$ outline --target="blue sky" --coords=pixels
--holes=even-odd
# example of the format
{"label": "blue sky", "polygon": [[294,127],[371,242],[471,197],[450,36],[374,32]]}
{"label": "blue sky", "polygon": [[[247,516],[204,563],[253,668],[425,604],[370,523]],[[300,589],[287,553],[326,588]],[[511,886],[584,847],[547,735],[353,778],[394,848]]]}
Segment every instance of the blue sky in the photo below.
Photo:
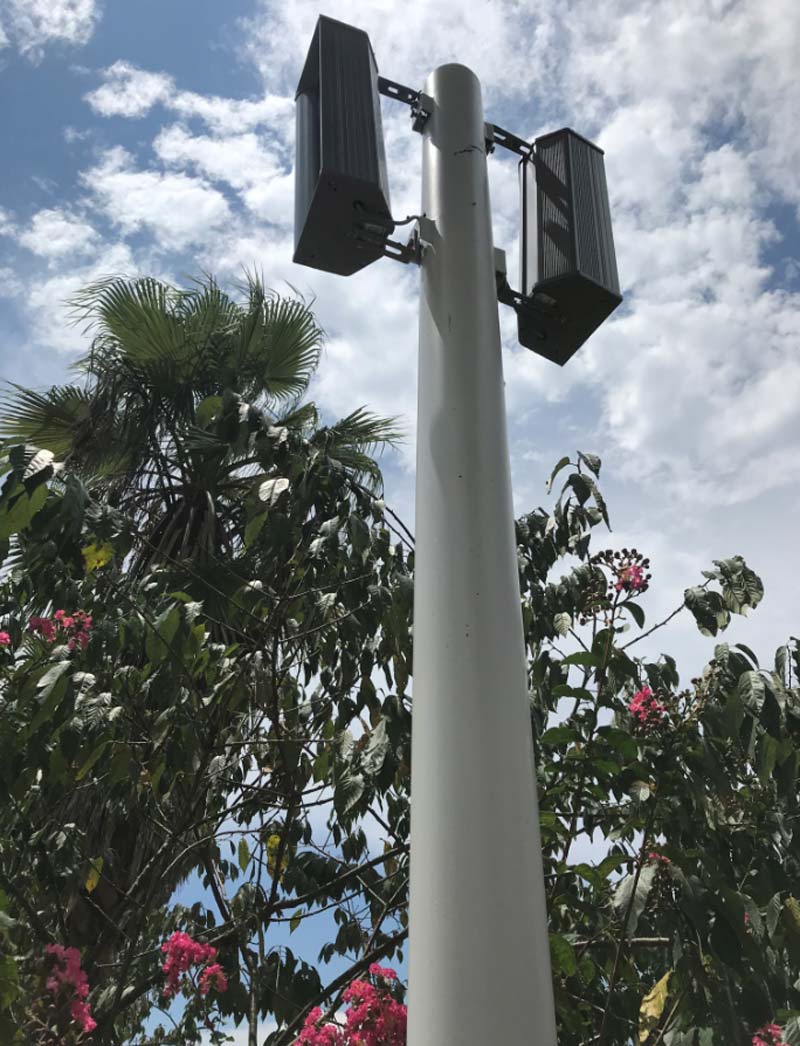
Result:
{"label": "blue sky", "polygon": [[[319,6],[307,0],[193,0],[0,0],[0,83],[6,103],[0,112],[0,377],[39,386],[63,380],[85,340],[67,324],[63,300],[84,283],[108,272],[147,273],[179,281],[206,269],[228,282],[253,265],[279,290],[290,283],[311,295],[329,341],[313,393],[328,416],[342,415],[362,404],[407,420],[407,447],[385,461],[388,499],[412,519],[418,274],[386,260],[345,281],[292,265],[293,91],[317,15],[327,13],[368,30],[383,74],[418,88],[435,65],[455,59],[471,66],[483,80],[486,117],[527,138],[568,123],[604,146],[625,305],[562,371],[516,345],[513,314],[502,313],[514,490],[519,512],[545,502],[544,481],[554,460],[577,449],[600,453],[614,530],[609,545],[634,545],[651,556],[654,578],[646,603],[649,623],[668,615],[711,559],[741,552],[765,580],[767,597],[755,616],[732,627],[730,640],[747,642],[764,660],[798,625],[796,521],[800,510],[800,319],[798,85],[800,10],[794,0],[540,0],[476,0],[466,8],[461,0],[356,0]],[[385,102],[384,122],[394,213],[400,217],[418,211],[420,147],[403,106]],[[513,283],[518,246],[516,164],[498,149],[490,161],[496,245],[507,250]],[[711,650],[680,617],[653,649],[675,652],[689,677]]]}

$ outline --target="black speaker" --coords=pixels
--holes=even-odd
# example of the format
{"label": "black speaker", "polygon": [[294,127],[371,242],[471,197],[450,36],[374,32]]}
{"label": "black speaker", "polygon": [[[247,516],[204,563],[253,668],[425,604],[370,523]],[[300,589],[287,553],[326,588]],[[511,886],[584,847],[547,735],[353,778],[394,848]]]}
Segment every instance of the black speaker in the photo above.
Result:
{"label": "black speaker", "polygon": [[352,274],[384,255],[382,243],[392,228],[376,63],[368,35],[363,31],[322,15],[318,21],[296,94],[295,239],[294,262],[345,276]]}
{"label": "black speaker", "polygon": [[536,139],[532,156],[521,163],[522,234],[521,239],[521,301],[517,306],[519,340],[524,346],[562,366],[621,302],[602,150],[567,127]]}

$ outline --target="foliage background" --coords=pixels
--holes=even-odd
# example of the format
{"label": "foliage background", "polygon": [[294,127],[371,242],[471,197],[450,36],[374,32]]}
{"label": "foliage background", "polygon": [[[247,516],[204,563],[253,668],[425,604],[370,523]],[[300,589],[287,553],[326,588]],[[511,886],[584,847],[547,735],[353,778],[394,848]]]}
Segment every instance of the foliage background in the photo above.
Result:
{"label": "foliage background", "polygon": [[[313,1004],[335,1008],[342,989],[371,962],[401,956],[405,935],[412,655],[413,536],[384,500],[370,448],[397,437],[392,424],[361,410],[330,426],[301,398],[318,360],[321,333],[303,302],[271,297],[252,278],[233,300],[208,279],[185,291],[151,281],[104,280],[75,302],[94,333],[79,385],[12,391],[2,413],[8,460],[0,503],[5,631],[0,730],[2,817],[0,1002],[6,1034],[64,1043],[77,1034],[61,1012],[42,1012],[43,948],[50,941],[82,946],[99,1043],[189,1042],[234,1020],[277,1020],[273,1044],[290,1043]],[[637,657],[632,646],[657,630],[594,536],[608,524],[598,458],[586,452],[560,461],[550,479],[561,487],[551,509],[536,509],[518,519],[517,536],[561,1043],[746,1044],[757,1027],[775,1018],[793,1046],[800,1040],[797,796],[799,654],[792,639],[765,670],[746,646],[711,642],[707,669],[687,681],[670,655]],[[145,1022],[162,989],[159,944],[177,927],[217,946],[230,988],[210,1003],[192,994],[170,1031]],[[740,557],[717,560],[675,609],[713,637],[762,599],[762,583]],[[64,608],[92,613],[87,649],[48,642],[28,629],[29,618]],[[312,963],[274,939],[275,926],[322,918],[329,937]],[[664,701],[664,720],[646,730],[627,711],[633,693],[647,684]],[[171,903],[172,891],[193,872],[207,890],[191,908]],[[575,857],[576,840],[599,830],[608,852],[590,861]],[[344,972],[330,977],[325,963],[336,956]]]}

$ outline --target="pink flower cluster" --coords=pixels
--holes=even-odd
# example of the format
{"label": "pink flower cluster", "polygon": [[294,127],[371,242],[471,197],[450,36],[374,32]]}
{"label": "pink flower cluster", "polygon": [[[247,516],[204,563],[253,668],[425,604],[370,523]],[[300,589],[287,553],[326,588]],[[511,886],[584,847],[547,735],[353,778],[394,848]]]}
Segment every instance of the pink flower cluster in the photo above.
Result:
{"label": "pink flower cluster", "polygon": [[782,1039],[782,1030],[779,1025],[772,1023],[762,1027],[756,1032],[752,1038],[752,1046],[788,1046]]}
{"label": "pink flower cluster", "polygon": [[323,1014],[320,1008],[315,1008],[308,1014],[299,1037],[295,1041],[294,1046],[404,1046],[406,1039],[407,1008],[392,996],[387,987],[388,983],[397,979],[396,971],[373,964],[369,968],[370,975],[379,985],[359,980],[353,981],[343,994],[343,1001],[349,1004],[344,1027],[333,1024],[318,1026]]}
{"label": "pink flower cluster", "polygon": [[4,631],[0,631],[0,647],[8,647],[11,643],[11,638],[8,632]]}
{"label": "pink flower cluster", "polygon": [[77,948],[71,947],[65,948],[57,944],[51,944],[46,946],[46,951],[53,959],[52,968],[46,982],[46,988],[56,998],[65,990],[70,1003],[70,1015],[73,1021],[79,1024],[84,1032],[90,1033],[98,1026],[91,1016],[89,1006],[85,1001],[89,993],[88,979],[81,967],[80,954]]}
{"label": "pink flower cluster", "polygon": [[194,941],[186,932],[176,931],[161,947],[167,957],[162,969],[167,981],[162,994],[167,998],[171,998],[177,994],[180,989],[183,976],[187,973],[191,966],[209,963],[201,972],[199,984],[200,995],[206,995],[212,988],[221,992],[227,989],[227,980],[219,964],[211,961],[217,957],[217,949],[212,946]]}
{"label": "pink flower cluster", "polygon": [[648,726],[660,720],[665,711],[665,707],[654,695],[650,687],[644,687],[635,693],[629,705],[629,710],[634,719],[642,726]]}
{"label": "pink flower cluster", "polygon": [[647,854],[647,860],[663,864],[664,866],[671,864],[670,859],[664,855],[657,853],[659,852],[652,851]]}
{"label": "pink flower cluster", "polygon": [[646,587],[647,581],[642,567],[637,564],[632,564],[621,569],[618,574],[618,577],[615,588],[618,593],[624,589],[627,591],[638,592]]}
{"label": "pink flower cluster", "polygon": [[83,611],[77,611],[69,616],[64,609],[60,609],[55,612],[52,619],[35,616],[31,617],[28,624],[28,630],[42,636],[47,642],[52,643],[58,639],[60,632],[62,638],[67,638],[69,650],[74,650],[77,644],[84,650],[88,644],[89,636],[92,625],[92,617]]}
{"label": "pink flower cluster", "polygon": [[199,983],[199,993],[204,996],[212,989],[223,993],[227,988],[227,980],[219,963],[213,963],[205,967],[201,973]]}

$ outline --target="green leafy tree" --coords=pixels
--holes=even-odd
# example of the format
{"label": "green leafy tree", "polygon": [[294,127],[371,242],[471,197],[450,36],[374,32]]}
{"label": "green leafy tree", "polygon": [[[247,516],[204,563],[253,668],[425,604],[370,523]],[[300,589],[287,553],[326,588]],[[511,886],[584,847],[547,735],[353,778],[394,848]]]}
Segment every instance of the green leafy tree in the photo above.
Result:
{"label": "green leafy tree", "polygon": [[[210,280],[187,293],[148,281],[111,281],[92,288],[78,302],[94,333],[84,386],[12,393],[0,424],[7,446],[6,478],[0,496],[0,540],[5,541],[0,611],[0,1027],[7,1042],[192,1043],[204,1028],[220,1043],[222,1023],[246,1020],[254,1045],[260,1018],[277,1020],[272,1046],[289,1046],[317,1006],[331,1019],[350,983],[376,961],[400,955],[407,932],[413,537],[382,500],[378,467],[368,452],[395,435],[393,426],[361,411],[329,427],[300,398],[317,363],[321,336],[305,306],[269,297],[252,280],[235,305]],[[711,637],[762,599],[761,581],[738,556],[716,562],[665,622],[646,622],[646,590],[659,574],[637,550],[593,550],[593,534],[609,522],[594,454],[560,461],[551,479],[567,474],[551,510],[537,509],[518,520],[517,535],[559,1032],[561,1046],[701,1046],[747,1044],[765,1024],[778,1023],[789,1046],[800,1046],[800,919],[796,784],[800,723],[800,651],[792,639],[765,671],[748,648],[717,643],[705,671],[682,684],[674,658],[637,656],[637,645],[683,612]],[[186,932],[206,958],[213,948],[224,979],[188,969],[183,1012],[146,1039],[143,1022],[166,1005],[163,943]],[[48,989],[56,959],[47,947],[80,948],[94,1030],[72,1017],[68,996]],[[331,932],[313,962],[276,940],[277,926],[312,920]],[[194,873],[209,892],[189,908],[171,902],[175,887]],[[592,863],[574,857],[576,841],[593,833],[605,842]],[[343,972],[325,976],[334,955]]]}

